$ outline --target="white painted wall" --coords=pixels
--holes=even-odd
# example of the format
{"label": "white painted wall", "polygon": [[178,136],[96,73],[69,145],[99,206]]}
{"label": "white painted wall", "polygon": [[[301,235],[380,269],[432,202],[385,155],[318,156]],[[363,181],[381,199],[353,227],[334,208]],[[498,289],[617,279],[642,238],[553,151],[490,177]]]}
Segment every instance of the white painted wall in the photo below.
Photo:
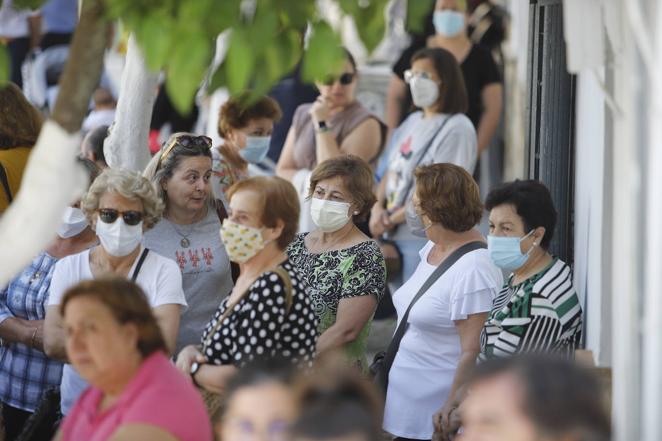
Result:
{"label": "white painted wall", "polygon": [[605,101],[599,84],[604,81],[604,73],[590,70],[581,73],[577,76],[576,101],[576,130],[575,139],[576,157],[575,180],[575,252],[574,285],[583,304],[585,323],[585,343],[587,349],[592,350],[597,363],[604,366],[610,364],[611,325],[609,291],[602,282],[603,228],[604,211],[603,206],[604,191],[605,113]]}

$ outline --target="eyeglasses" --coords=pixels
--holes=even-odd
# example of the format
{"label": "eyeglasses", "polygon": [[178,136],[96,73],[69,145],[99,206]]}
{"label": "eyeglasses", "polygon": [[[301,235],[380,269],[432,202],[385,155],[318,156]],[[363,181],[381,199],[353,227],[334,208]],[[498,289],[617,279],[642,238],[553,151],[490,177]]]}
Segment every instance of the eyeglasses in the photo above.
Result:
{"label": "eyeglasses", "polygon": [[143,220],[144,214],[143,212],[131,210],[125,211],[120,211],[115,209],[109,208],[103,208],[97,210],[99,214],[99,219],[105,223],[111,224],[115,222],[119,215],[121,215],[125,223],[130,226],[134,226],[139,224]]}
{"label": "eyeglasses", "polygon": [[198,136],[187,134],[182,134],[169,141],[170,142],[162,151],[157,169],[160,168],[161,162],[162,164],[175,146],[180,146],[185,148],[194,147],[204,147],[211,148],[212,144],[211,138],[203,135]]}
{"label": "eyeglasses", "polygon": [[415,72],[410,69],[409,69],[404,72],[404,79],[405,83],[409,84],[415,77],[426,79],[432,79],[431,75],[427,72],[423,71],[419,71]]}
{"label": "eyeglasses", "polygon": [[329,86],[333,85],[337,81],[339,81],[341,85],[348,85],[352,83],[355,75],[355,73],[346,72],[342,74],[338,77],[332,76],[328,76],[323,82],[323,84]]}

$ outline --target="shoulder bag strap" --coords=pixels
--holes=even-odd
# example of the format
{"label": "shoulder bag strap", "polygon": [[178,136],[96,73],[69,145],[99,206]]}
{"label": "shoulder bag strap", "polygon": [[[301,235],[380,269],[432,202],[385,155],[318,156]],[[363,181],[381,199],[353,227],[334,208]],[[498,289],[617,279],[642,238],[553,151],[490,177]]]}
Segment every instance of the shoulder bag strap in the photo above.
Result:
{"label": "shoulder bag strap", "polygon": [[137,264],[131,278],[131,281],[135,283],[137,279],[138,275],[149,252],[149,249],[145,248],[141,254],[140,256]]}
{"label": "shoulder bag strap", "polygon": [[484,242],[475,241],[466,244],[460,247],[444,260],[432,273],[421,287],[412,300],[405,313],[402,317],[392,339],[384,356],[382,367],[377,376],[376,381],[383,387],[383,391],[386,391],[388,384],[388,376],[402,339],[408,327],[408,317],[412,308],[423,295],[436,281],[464,255],[472,251],[487,248]]}
{"label": "shoulder bag strap", "polygon": [[416,169],[428,152],[430,148],[433,144],[437,136],[441,133],[443,129],[449,121],[453,118],[454,114],[450,115],[443,121],[438,129],[430,139],[424,149],[422,153],[418,158],[412,170],[411,176],[405,191],[402,194],[402,199],[399,206],[404,206],[408,195],[412,188],[414,184],[414,175],[413,171]]}
{"label": "shoulder bag strap", "polygon": [[272,271],[275,273],[282,279],[285,286],[286,306],[287,307],[286,312],[290,313],[289,312],[292,306],[293,300],[293,289],[290,277],[288,271],[282,267],[278,266]]}
{"label": "shoulder bag strap", "polygon": [[0,163],[0,181],[5,191],[8,202],[8,204],[11,203],[13,199],[6,172],[3,166]]}

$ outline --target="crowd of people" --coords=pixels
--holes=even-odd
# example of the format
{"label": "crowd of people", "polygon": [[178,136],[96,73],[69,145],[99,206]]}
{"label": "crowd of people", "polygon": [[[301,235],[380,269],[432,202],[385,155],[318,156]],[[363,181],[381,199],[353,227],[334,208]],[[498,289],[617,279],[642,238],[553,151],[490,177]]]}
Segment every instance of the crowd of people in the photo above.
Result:
{"label": "crowd of people", "polygon": [[[479,5],[461,0],[438,0],[430,19],[435,31],[422,43],[418,39],[394,67],[385,123],[356,99],[359,70],[349,50],[339,71],[315,83],[320,96],[286,116],[275,98],[232,96],[218,111],[220,146],[204,135],[175,131],[157,150],[142,173],[107,167],[103,146],[112,122],[113,97],[99,91],[78,159],[89,175],[89,188],[66,209],[53,242],[0,292],[0,397],[5,440],[174,440],[375,441],[379,440],[608,441],[611,429],[602,389],[590,372],[572,361],[582,337],[582,308],[572,283],[572,268],[549,251],[558,217],[549,191],[541,181],[517,180],[492,187],[483,202],[474,173],[481,154],[493,144],[501,112],[501,77],[491,51],[468,38],[469,16]],[[42,116],[16,84],[0,89],[0,217],[20,187],[21,175],[41,127]],[[392,340],[382,342],[385,351],[371,359],[367,344],[377,307],[392,300],[397,318]],[[268,155],[274,125],[283,118],[292,122],[274,173],[258,167]],[[477,226],[486,217],[490,228],[486,238]]]}

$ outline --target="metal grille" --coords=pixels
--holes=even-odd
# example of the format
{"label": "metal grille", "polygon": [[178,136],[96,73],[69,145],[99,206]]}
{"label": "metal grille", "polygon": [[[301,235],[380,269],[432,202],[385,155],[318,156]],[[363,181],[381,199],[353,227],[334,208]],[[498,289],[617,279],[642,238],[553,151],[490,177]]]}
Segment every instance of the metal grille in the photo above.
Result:
{"label": "metal grille", "polygon": [[574,77],[567,72],[566,65],[565,45],[563,37],[562,0],[530,0],[528,80],[527,115],[528,175],[530,179],[540,180],[548,186],[558,212],[558,220],[554,237],[550,246],[550,252],[572,265],[573,259],[574,171],[574,108],[575,84]]}

